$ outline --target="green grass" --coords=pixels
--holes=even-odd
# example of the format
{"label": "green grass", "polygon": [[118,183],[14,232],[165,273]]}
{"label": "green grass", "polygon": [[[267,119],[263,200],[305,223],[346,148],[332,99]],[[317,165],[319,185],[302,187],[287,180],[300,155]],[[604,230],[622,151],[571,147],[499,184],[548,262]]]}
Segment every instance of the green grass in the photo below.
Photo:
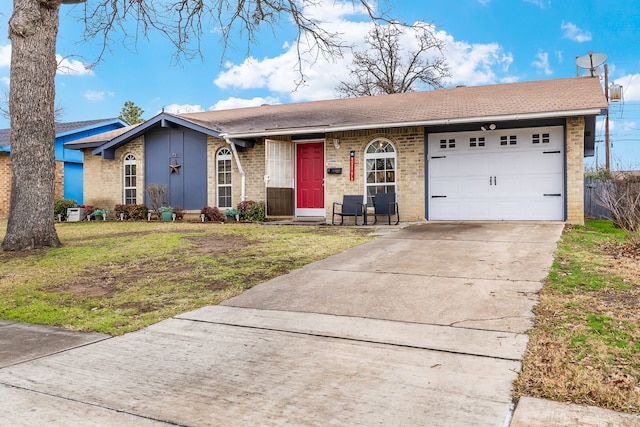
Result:
{"label": "green grass", "polygon": [[520,375],[515,385],[515,398],[524,395],[597,406],[627,412],[640,412],[640,314],[638,307],[640,292],[640,260],[634,258],[635,251],[616,250],[635,244],[637,236],[629,235],[614,227],[610,221],[590,221],[584,226],[570,226],[566,228],[558,245],[552,269],[545,285],[540,294],[540,303],[535,307],[536,319],[535,327],[530,333],[530,339]]}
{"label": "green grass", "polygon": [[[0,253],[0,319],[59,326],[75,330],[96,331],[115,335],[139,329],[177,314],[207,305],[217,304],[261,282],[369,240],[366,234],[371,229],[340,227],[289,227],[242,224],[115,222],[58,223],[57,228],[63,247],[24,253]],[[4,235],[6,223],[0,224],[0,238]]]}

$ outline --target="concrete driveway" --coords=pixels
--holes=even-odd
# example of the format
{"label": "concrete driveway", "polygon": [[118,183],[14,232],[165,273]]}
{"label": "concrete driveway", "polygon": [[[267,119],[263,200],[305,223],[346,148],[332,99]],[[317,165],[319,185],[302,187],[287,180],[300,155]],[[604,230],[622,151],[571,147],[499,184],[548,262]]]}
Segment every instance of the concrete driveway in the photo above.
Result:
{"label": "concrete driveway", "polygon": [[[115,338],[86,334],[86,341],[42,348],[26,357],[0,353],[0,405],[6,425],[254,425],[507,426],[511,418],[511,391],[527,341],[525,333],[532,325],[532,313],[542,281],[546,277],[563,224],[557,223],[432,223],[408,227],[257,286],[219,306],[208,307],[172,318],[140,331]],[[11,346],[11,330],[16,324],[0,324],[0,343]]]}

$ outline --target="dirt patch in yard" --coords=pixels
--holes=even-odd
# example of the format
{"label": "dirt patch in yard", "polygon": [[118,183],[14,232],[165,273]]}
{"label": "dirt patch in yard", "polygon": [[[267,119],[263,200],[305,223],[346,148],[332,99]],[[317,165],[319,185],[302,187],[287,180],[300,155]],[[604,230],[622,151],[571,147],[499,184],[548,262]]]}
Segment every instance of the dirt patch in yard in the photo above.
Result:
{"label": "dirt patch in yard", "polygon": [[[143,258],[133,259],[123,262],[102,265],[86,269],[84,274],[74,278],[66,283],[47,289],[52,292],[70,293],[81,298],[111,298],[118,292],[126,289],[129,285],[145,281],[151,282],[157,279],[178,281],[188,275],[193,282],[199,279],[193,275],[193,265],[183,262],[181,251],[167,254],[159,258]],[[242,237],[233,235],[227,236],[223,241],[206,236],[190,236],[186,238],[190,243],[189,251],[191,257],[194,253],[202,255],[223,256],[239,251],[257,242]],[[221,290],[229,285],[223,281],[215,280],[209,282],[204,288],[211,291]]]}

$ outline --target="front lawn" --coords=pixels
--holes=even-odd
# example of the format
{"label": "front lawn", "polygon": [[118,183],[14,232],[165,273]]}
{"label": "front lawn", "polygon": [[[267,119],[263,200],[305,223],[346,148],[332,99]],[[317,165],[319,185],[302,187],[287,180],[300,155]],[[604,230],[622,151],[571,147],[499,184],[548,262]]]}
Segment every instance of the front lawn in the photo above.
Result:
{"label": "front lawn", "polygon": [[[369,240],[366,234],[372,229],[322,226],[272,226],[238,223],[224,224],[176,222],[73,222],[57,224],[57,230],[64,247],[25,253],[0,252],[0,319],[59,326],[74,330],[95,331],[116,335],[139,329],[177,314],[225,300],[261,282]],[[4,236],[7,221],[1,221],[0,238]]]}
{"label": "front lawn", "polygon": [[515,391],[515,396],[530,396],[597,406],[627,412],[640,412],[640,242],[637,237],[631,239],[609,221],[590,221],[584,226],[567,226],[559,244],[551,273],[540,295],[540,301],[535,310],[536,317],[535,328],[530,333],[530,340]]}

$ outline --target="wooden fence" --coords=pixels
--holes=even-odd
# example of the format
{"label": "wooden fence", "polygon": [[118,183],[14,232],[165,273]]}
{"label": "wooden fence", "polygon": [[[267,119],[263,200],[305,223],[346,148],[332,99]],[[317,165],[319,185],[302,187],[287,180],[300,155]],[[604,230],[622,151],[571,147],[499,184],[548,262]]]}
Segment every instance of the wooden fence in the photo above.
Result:
{"label": "wooden fence", "polygon": [[585,177],[584,182],[584,212],[586,218],[597,219],[611,219],[611,213],[606,207],[602,206],[598,203],[599,197],[603,192],[604,182],[601,180],[589,177]]}

